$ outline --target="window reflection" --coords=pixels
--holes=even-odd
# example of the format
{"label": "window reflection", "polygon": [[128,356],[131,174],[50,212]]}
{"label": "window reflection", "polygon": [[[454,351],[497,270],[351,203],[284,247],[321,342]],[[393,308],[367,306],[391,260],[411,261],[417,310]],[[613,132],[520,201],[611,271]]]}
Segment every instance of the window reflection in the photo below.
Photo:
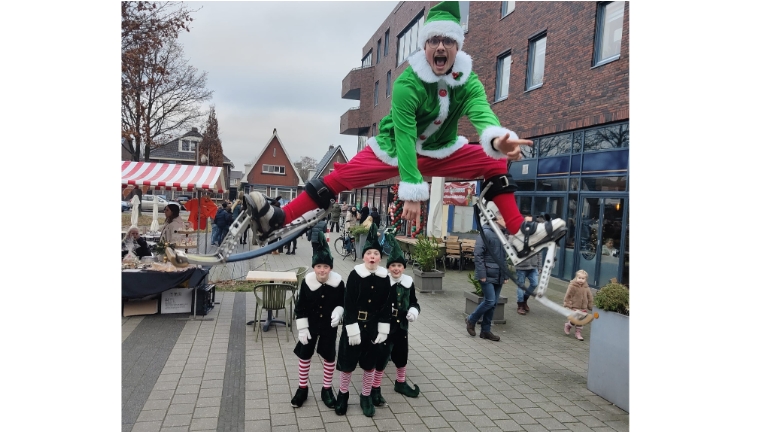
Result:
{"label": "window reflection", "polygon": [[584,147],[585,152],[628,147],[628,137],[629,133],[628,126],[625,130],[621,125],[615,125],[589,130],[585,132]]}
{"label": "window reflection", "polygon": [[581,179],[582,183],[582,191],[625,191],[627,178],[626,176],[619,176],[615,177],[584,177]]}
{"label": "window reflection", "polygon": [[546,179],[541,179],[537,180],[537,191],[563,191],[567,190],[568,179],[562,178],[548,178]]}
{"label": "window reflection", "polygon": [[532,146],[528,146],[524,145],[519,147],[524,158],[534,158],[536,155],[536,149],[538,145],[539,139],[535,139],[537,140],[531,140],[533,141],[533,145]]}
{"label": "window reflection", "polygon": [[553,156],[563,154],[569,154],[571,151],[571,141],[572,133],[566,133],[564,134],[556,135],[543,138],[540,139],[539,148],[539,156],[542,157]]}

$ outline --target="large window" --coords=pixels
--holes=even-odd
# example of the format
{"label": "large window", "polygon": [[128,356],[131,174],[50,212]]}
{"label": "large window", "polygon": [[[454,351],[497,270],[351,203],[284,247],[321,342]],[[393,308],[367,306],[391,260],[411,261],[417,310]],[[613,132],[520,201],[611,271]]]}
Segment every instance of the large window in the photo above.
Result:
{"label": "large window", "polygon": [[460,24],[465,33],[468,31],[468,21],[469,9],[470,1],[461,1],[457,3],[459,3],[460,15]]}
{"label": "large window", "polygon": [[[629,147],[629,122],[596,127],[576,131],[543,136],[532,139],[534,143],[532,147],[524,146],[520,147],[524,157],[528,159],[537,157],[541,158],[586,152],[616,149]],[[577,190],[578,186],[574,185],[572,190]]]}
{"label": "large window", "polygon": [[379,82],[377,81],[375,82],[374,101],[374,106],[377,106],[378,104],[379,85]]}
{"label": "large window", "polygon": [[285,174],[285,166],[277,165],[263,164],[262,167],[262,173],[279,174]]}
{"label": "large window", "polygon": [[595,52],[593,65],[597,66],[619,58],[620,54],[621,43],[623,27],[624,5],[625,2],[621,2],[599,3],[598,5],[595,40]]}
{"label": "large window", "polygon": [[376,58],[376,64],[379,64],[381,55],[381,39],[379,39],[377,43]]}
{"label": "large window", "polygon": [[571,153],[572,133],[565,133],[563,134],[555,135],[542,138],[539,141],[539,157],[555,156],[558,155]]}
{"label": "large window", "polygon": [[195,141],[187,140],[182,140],[181,143],[180,151],[183,152],[195,152],[196,147],[196,143]]}
{"label": "large window", "polygon": [[372,53],[373,52],[369,51],[362,61],[362,67],[366,67],[371,66],[372,57]]}
{"label": "large window", "polygon": [[502,18],[514,11],[515,7],[515,2],[513,1],[502,1],[501,4],[501,16]]}
{"label": "large window", "polygon": [[497,58],[497,72],[496,85],[495,100],[498,101],[507,98],[508,94],[511,60],[511,53],[507,53]]}
{"label": "large window", "polygon": [[388,55],[389,47],[389,37],[390,33],[388,29],[385,33],[384,42],[384,55],[385,57]]}
{"label": "large window", "polygon": [[386,97],[390,97],[391,93],[391,70],[387,72],[386,89]]}
{"label": "large window", "polygon": [[544,67],[545,63],[546,43],[547,38],[545,32],[535,38],[530,40],[529,44],[528,61],[526,85],[526,91],[540,87],[543,83]]}
{"label": "large window", "polygon": [[585,131],[584,138],[584,152],[589,152],[610,149],[629,147],[629,136],[628,123],[624,124],[607,126]]}
{"label": "large window", "polygon": [[404,62],[411,54],[419,49],[418,44],[418,34],[420,29],[424,24],[424,20],[423,13],[420,13],[420,16],[416,19],[402,32],[398,38],[398,53],[397,62],[398,66]]}

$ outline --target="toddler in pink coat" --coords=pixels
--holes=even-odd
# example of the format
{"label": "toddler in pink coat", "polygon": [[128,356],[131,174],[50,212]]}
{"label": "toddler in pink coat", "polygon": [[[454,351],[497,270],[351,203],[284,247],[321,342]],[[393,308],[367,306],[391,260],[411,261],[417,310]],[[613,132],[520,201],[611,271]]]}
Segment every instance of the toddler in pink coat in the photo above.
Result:
{"label": "toddler in pink coat", "polygon": [[[563,306],[575,310],[579,310],[583,312],[591,311],[594,305],[592,292],[587,282],[588,273],[583,270],[578,270],[574,279],[570,282],[564,299]],[[575,336],[580,342],[584,340],[581,334],[583,326],[575,325]],[[574,325],[566,321],[564,329],[566,335],[570,335],[570,330]]]}

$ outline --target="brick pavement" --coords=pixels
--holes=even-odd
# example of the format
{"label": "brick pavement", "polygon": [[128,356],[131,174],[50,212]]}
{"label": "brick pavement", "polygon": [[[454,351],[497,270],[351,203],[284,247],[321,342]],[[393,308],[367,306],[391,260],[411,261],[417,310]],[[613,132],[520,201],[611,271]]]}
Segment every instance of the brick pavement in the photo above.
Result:
{"label": "brick pavement", "polygon": [[[564,319],[533,301],[529,315],[516,315],[514,285],[508,282],[501,293],[511,299],[506,311],[507,323],[492,328],[501,338],[500,343],[469,337],[464,326],[464,291],[469,288],[465,271],[449,270],[443,282],[444,293],[417,294],[423,312],[411,327],[410,356],[407,371],[408,383],[418,384],[422,392],[417,399],[394,393],[395,367],[390,363],[382,380],[382,393],[389,407],[377,407],[374,418],[365,418],[358,403],[362,374],[358,368],[352,376],[348,415],[339,417],[318,398],[322,384],[322,361],[315,355],[309,375],[310,397],[301,408],[293,409],[289,402],[298,384],[298,359],[293,353],[297,332],[286,342],[285,326],[273,327],[256,341],[251,326],[245,326],[256,310],[252,293],[217,293],[218,304],[208,316],[212,321],[178,321],[176,314],[123,318],[123,431],[294,431],[298,430],[369,431],[545,431],[552,430],[593,431],[628,431],[630,415],[586,389],[587,364],[589,349],[589,326],[585,326],[584,343],[562,333]],[[300,239],[296,256],[271,255],[266,259],[272,271],[310,265],[311,245],[304,239]],[[346,277],[356,263],[334,255],[334,270]],[[561,302],[566,284],[556,279],[550,283],[550,299]],[[154,358],[150,365],[142,356],[141,349]],[[338,371],[334,377],[334,389],[338,391]]]}

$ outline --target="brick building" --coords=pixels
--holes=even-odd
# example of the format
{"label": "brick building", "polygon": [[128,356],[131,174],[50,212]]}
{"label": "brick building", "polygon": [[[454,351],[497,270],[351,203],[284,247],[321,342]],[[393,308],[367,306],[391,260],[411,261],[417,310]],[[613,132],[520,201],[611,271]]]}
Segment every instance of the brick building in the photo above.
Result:
{"label": "brick building", "polygon": [[[577,269],[586,269],[592,286],[603,286],[611,277],[629,283],[629,2],[459,2],[465,34],[464,51],[473,58],[473,70],[484,84],[488,100],[503,126],[513,129],[520,137],[533,140],[535,146],[525,152],[525,160],[509,164],[509,169],[519,186],[516,196],[523,214],[550,213],[568,221],[569,233],[560,243],[554,275],[569,280]],[[340,133],[359,136],[358,151],[364,147],[367,138],[377,133],[377,125],[390,110],[391,85],[408,65],[407,57],[419,49],[416,40],[430,7],[439,2],[400,2],[362,48],[362,64],[342,79],[342,98],[360,101],[359,106],[344,113],[340,121]],[[387,186],[399,182],[398,178],[356,191],[357,203],[375,200],[386,207]],[[459,124],[459,133],[475,144],[479,141],[478,133],[465,117]],[[447,232],[455,232],[452,218],[469,210],[447,206]]]}

